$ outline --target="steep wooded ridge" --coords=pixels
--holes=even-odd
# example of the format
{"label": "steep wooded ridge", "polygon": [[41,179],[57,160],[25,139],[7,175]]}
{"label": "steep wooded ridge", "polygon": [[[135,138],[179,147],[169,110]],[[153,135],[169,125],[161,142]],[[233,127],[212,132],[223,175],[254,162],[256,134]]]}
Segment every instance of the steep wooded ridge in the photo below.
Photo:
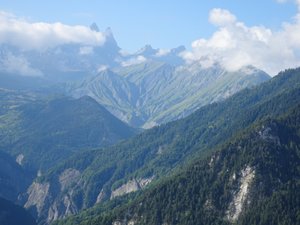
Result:
{"label": "steep wooded ridge", "polygon": [[0,224],[3,225],[36,225],[36,223],[33,217],[23,208],[14,204],[13,203],[2,198],[0,198]]}
{"label": "steep wooded ridge", "polygon": [[1,100],[3,100],[0,119],[0,146],[2,150],[16,157],[19,164],[32,170],[47,169],[78,151],[85,150],[89,148],[107,146],[134,135],[136,131],[112,115],[103,107],[90,97],[84,97],[75,100],[69,97],[63,97],[39,98],[33,95],[20,93],[16,91],[1,90]]}
{"label": "steep wooded ridge", "polygon": [[131,203],[116,207],[113,211],[106,212],[97,216],[86,213],[57,224],[67,225],[72,224],[132,225],[169,224],[197,224],[201,225],[210,224],[246,224],[300,224],[300,218],[300,104],[282,117],[275,119],[268,119],[253,126],[227,142],[205,160],[200,160],[189,165],[187,169],[157,184],[144,192]]}
{"label": "steep wooded ridge", "polygon": [[[85,152],[74,156],[62,164],[54,168],[50,172],[33,183],[28,191],[29,198],[25,206],[36,212],[40,222],[49,222],[65,216],[76,213],[85,208],[90,207],[97,203],[145,188],[148,183],[165,175],[189,161],[200,153],[204,153],[232,137],[255,122],[265,118],[279,115],[298,104],[300,99],[300,69],[285,71],[269,81],[257,87],[244,90],[224,101],[206,106],[198,110],[189,117],[151,129],[129,140],[112,147]],[[42,197],[37,200],[34,198],[41,187],[44,189]],[[65,182],[65,177],[70,177],[69,181]]]}
{"label": "steep wooded ridge", "polygon": [[113,70],[106,70],[101,72],[97,75],[84,80],[83,82],[72,83],[67,86],[67,92],[73,96],[78,97],[85,95],[91,96],[115,115],[124,121],[134,126],[147,128],[151,127],[185,117],[204,105],[222,100],[243,89],[249,87],[262,83],[270,78],[266,73],[250,66],[241,69],[235,72],[229,72],[218,65],[206,69],[197,64],[177,66],[160,61],[148,60],[147,62],[136,65],[118,68]]}
{"label": "steep wooded ridge", "polygon": [[24,170],[16,161],[16,159],[5,153],[0,151],[0,197],[7,199],[13,202],[16,202],[20,204],[24,204],[24,198],[23,194],[27,192],[26,191],[28,187],[31,183],[35,176],[35,175],[29,172]]}

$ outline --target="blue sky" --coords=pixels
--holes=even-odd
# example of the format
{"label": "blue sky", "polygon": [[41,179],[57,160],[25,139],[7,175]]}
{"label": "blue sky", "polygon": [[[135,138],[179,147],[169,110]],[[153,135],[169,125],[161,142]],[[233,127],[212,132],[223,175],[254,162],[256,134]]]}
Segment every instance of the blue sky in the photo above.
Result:
{"label": "blue sky", "polygon": [[273,30],[280,29],[283,22],[290,22],[297,12],[297,8],[292,0],[285,3],[279,3],[275,0],[253,0],[249,1],[235,0],[173,0],[105,0],[91,0],[87,1],[79,0],[53,0],[49,1],[19,0],[0,0],[0,10],[11,13],[19,17],[25,18],[32,22],[49,22],[47,23],[60,22],[70,25],[88,25],[95,21],[102,31],[107,27],[111,27],[117,41],[122,48],[129,51],[135,51],[146,44],[150,44],[156,48],[171,48],[182,44],[189,48],[192,42],[200,38],[208,38],[218,29],[208,21],[209,13],[211,9],[216,8],[226,9],[236,16],[238,20],[244,22],[247,26],[262,25]]}

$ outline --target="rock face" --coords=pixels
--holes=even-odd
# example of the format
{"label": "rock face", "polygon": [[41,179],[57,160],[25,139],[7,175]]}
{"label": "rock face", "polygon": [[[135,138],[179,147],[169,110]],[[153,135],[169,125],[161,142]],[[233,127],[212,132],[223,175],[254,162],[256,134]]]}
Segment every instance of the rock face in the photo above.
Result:
{"label": "rock face", "polygon": [[101,190],[97,197],[96,203],[100,203],[101,202],[105,199],[106,195],[106,194],[102,188]]}
{"label": "rock face", "polygon": [[19,165],[23,166],[22,165],[24,159],[24,155],[23,154],[19,154],[16,159],[16,161]]}
{"label": "rock face", "polygon": [[47,218],[47,222],[50,223],[55,220],[71,215],[78,213],[79,210],[78,207],[74,201],[73,196],[74,198],[74,192],[72,187],[79,185],[80,185],[80,179],[81,175],[80,171],[77,170],[72,168],[68,168],[61,173],[58,179],[59,180],[60,188],[60,192],[64,194],[55,199],[55,201],[51,203],[51,205],[49,209]]}
{"label": "rock face", "polygon": [[[255,170],[248,166],[243,170],[241,171],[240,184],[239,188],[235,194],[233,199],[229,206],[229,207],[226,213],[227,219],[231,222],[235,222],[238,218],[242,211],[243,207],[247,202],[249,192],[250,188],[252,182],[255,177]],[[234,173],[233,176],[233,180],[236,179],[236,175]]]}
{"label": "rock face", "polygon": [[42,216],[42,210],[46,203],[46,198],[47,198],[50,186],[50,184],[49,183],[45,183],[41,184],[41,183],[34,182],[28,189],[27,194],[28,194],[28,198],[26,203],[25,203],[24,207],[28,209],[35,206],[37,214],[36,216],[38,217]]}
{"label": "rock face", "polygon": [[47,223],[49,224],[53,221],[59,219],[78,213],[79,211],[78,207],[74,202],[72,198],[72,194],[74,193],[70,192],[72,193],[68,193],[63,196],[63,199],[58,200],[58,199],[53,203],[49,209],[47,219]]}
{"label": "rock face", "polygon": [[[27,191],[28,197],[27,201],[24,206],[26,208],[30,210],[35,216],[40,224],[49,224],[55,220],[64,218],[71,215],[77,214],[82,209],[86,207],[82,203],[78,202],[78,197],[75,190],[77,188],[85,188],[81,177],[82,175],[80,171],[73,168],[69,168],[62,171],[58,176],[56,181],[46,182],[43,183],[33,182]],[[112,192],[110,198],[111,199],[145,188],[154,178],[153,176],[148,178],[137,178],[129,181],[113,191]],[[98,195],[95,203],[98,203],[106,199],[108,194],[102,189]]]}
{"label": "rock face", "polygon": [[110,199],[112,199],[116,197],[120,196],[133,192],[137,191],[144,188],[146,186],[152,181],[154,177],[149,177],[151,178],[133,179],[131,180],[121,186],[113,191],[112,191]]}
{"label": "rock face", "polygon": [[[35,214],[41,224],[49,224],[53,221],[66,216],[78,213],[80,207],[74,201],[74,186],[81,185],[80,180],[81,175],[80,171],[72,168],[68,168],[63,171],[59,176],[57,182],[45,182],[43,183],[33,182],[31,186],[29,187],[27,192],[28,196],[27,202],[25,203],[24,207],[28,209]],[[61,194],[57,196],[57,193],[61,193]]]}
{"label": "rock face", "polygon": [[80,171],[79,171],[75,169],[69,168],[70,169],[66,169],[59,177],[59,182],[61,186],[61,191],[63,191],[76,183],[77,185],[80,181]]}
{"label": "rock face", "polygon": [[124,195],[129,193],[134,192],[140,189],[139,183],[134,179],[129,181],[125,184],[124,184],[120,187],[113,191],[111,195],[111,199],[115,198],[116,197]]}
{"label": "rock face", "polygon": [[274,143],[276,145],[280,145],[280,140],[278,136],[278,127],[273,123],[270,124],[261,126],[261,128],[258,132],[259,137],[264,140],[267,141]]}
{"label": "rock face", "polygon": [[137,221],[133,220],[128,220],[130,221],[115,221],[111,224],[114,225],[133,225],[137,224]]}

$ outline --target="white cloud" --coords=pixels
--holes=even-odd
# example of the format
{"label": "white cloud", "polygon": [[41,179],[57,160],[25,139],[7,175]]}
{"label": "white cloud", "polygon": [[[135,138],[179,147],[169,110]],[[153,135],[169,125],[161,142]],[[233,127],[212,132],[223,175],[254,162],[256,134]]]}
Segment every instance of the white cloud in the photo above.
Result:
{"label": "white cloud", "polygon": [[91,46],[98,46],[102,45],[105,41],[105,34],[98,32],[92,31],[89,27],[81,26],[71,26],[60,23],[32,23],[8,13],[0,11],[0,44],[10,44],[20,48],[24,50],[44,50],[62,44],[74,43]]}
{"label": "white cloud", "polygon": [[158,57],[164,56],[170,53],[172,51],[169,49],[159,49],[157,53],[154,55]]}
{"label": "white cloud", "polygon": [[43,76],[42,72],[36,69],[32,68],[30,64],[27,60],[26,58],[18,56],[18,57],[11,54],[9,54],[4,58],[2,59],[0,69],[10,73],[19,75],[23,76],[27,76],[36,77]]}
{"label": "white cloud", "polygon": [[[192,43],[192,51],[185,51],[182,55],[189,63],[198,62],[204,67],[209,67],[216,63],[218,63],[228,70],[233,71],[238,70],[247,65],[252,65],[265,71],[271,75],[275,75],[281,70],[288,68],[300,66],[300,9],[293,22],[283,24],[281,29],[277,31],[273,31],[263,26],[254,26],[250,27],[241,22],[227,10],[219,9],[213,9],[210,14],[210,22],[217,26],[217,30],[210,38],[197,40]],[[296,0],[299,7],[300,7],[300,0]]]}
{"label": "white cloud", "polygon": [[296,0],[296,3],[298,7],[298,11],[300,11],[300,0]]}
{"label": "white cloud", "polygon": [[97,70],[97,72],[102,72],[108,69],[109,68],[108,65],[100,65]]}
{"label": "white cloud", "polygon": [[121,49],[119,50],[119,54],[125,57],[129,56],[131,54],[125,50]]}
{"label": "white cloud", "polygon": [[93,47],[89,46],[83,46],[85,47],[80,47],[79,52],[80,55],[88,55],[92,54],[94,50]]}
{"label": "white cloud", "polygon": [[214,8],[216,9],[211,10],[209,17],[209,21],[213,24],[219,26],[228,24],[232,23],[236,21],[236,17],[227,10],[218,8]]}
{"label": "white cloud", "polygon": [[127,60],[122,62],[121,65],[124,67],[126,67],[139,64],[145,62],[147,60],[144,56],[138,55],[140,56],[133,57]]}

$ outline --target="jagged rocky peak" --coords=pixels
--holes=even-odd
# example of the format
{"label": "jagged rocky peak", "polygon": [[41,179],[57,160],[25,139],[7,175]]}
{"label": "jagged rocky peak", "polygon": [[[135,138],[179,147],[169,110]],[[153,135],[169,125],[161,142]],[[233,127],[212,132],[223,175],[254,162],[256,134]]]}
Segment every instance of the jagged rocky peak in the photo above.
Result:
{"label": "jagged rocky peak", "polygon": [[106,36],[113,37],[113,33],[111,27],[107,27],[105,30],[105,32]]}
{"label": "jagged rocky peak", "polygon": [[[115,39],[111,28],[109,27],[107,27],[104,32],[103,32],[106,38],[106,45],[114,48],[110,49],[112,50],[115,49],[119,50],[120,49]],[[91,30],[96,32],[100,32],[100,30],[98,26],[94,21],[90,26],[90,28]]]}
{"label": "jagged rocky peak", "polygon": [[112,29],[109,27],[107,27],[104,32],[105,38],[106,36],[106,41],[104,47],[111,52],[109,54],[115,53],[116,54],[118,53],[121,48],[119,47],[117,42],[114,37]]}
{"label": "jagged rocky peak", "polygon": [[136,55],[142,55],[147,56],[154,55],[156,54],[158,50],[157,49],[153,49],[151,45],[148,44],[146,45],[142,48],[136,52]]}
{"label": "jagged rocky peak", "polygon": [[90,25],[90,29],[93,31],[100,32],[98,25],[94,22]]}
{"label": "jagged rocky peak", "polygon": [[186,50],[185,46],[181,45],[176,48],[171,49],[171,53],[176,54],[177,54]]}
{"label": "jagged rocky peak", "polygon": [[[138,50],[135,54],[136,55],[140,55],[148,57],[159,56],[165,56],[170,55],[175,56],[181,52],[185,51],[187,49],[182,45],[172,49],[157,49],[152,47],[151,45],[147,44],[142,48]],[[161,54],[159,53],[164,52],[166,53]]]}

